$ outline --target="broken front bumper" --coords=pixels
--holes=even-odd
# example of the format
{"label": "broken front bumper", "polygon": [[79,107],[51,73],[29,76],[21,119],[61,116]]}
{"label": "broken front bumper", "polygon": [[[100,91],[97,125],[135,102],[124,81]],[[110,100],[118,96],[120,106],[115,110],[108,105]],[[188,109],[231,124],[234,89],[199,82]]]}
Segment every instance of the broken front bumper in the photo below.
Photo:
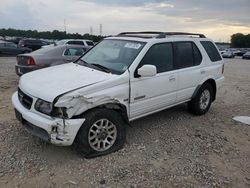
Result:
{"label": "broken front bumper", "polygon": [[23,123],[28,131],[29,132],[34,135],[40,138],[53,144],[67,146],[72,144],[74,140],[79,129],[85,120],[86,119],[66,119],[54,118],[47,116],[35,111],[33,107],[34,103],[32,106],[30,110],[26,109],[19,101],[17,92],[15,92],[12,97],[12,102],[16,112],[16,118]]}

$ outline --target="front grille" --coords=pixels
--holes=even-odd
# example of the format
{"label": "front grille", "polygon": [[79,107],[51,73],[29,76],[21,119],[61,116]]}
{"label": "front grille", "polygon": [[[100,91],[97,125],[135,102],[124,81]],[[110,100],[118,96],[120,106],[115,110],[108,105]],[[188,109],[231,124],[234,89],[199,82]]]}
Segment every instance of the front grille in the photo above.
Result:
{"label": "front grille", "polygon": [[29,96],[25,94],[25,93],[21,91],[22,90],[18,88],[18,97],[20,102],[25,108],[30,109],[32,105],[33,101],[33,99]]}

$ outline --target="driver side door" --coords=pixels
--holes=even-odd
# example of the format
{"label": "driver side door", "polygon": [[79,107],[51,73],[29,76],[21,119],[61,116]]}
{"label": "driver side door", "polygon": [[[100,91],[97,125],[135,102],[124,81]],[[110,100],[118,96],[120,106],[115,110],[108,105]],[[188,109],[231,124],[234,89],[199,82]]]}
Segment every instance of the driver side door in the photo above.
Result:
{"label": "driver side door", "polygon": [[[172,43],[168,42],[169,43],[162,43],[153,45],[147,52],[137,68],[134,75],[132,74],[130,77],[131,83],[130,106],[130,119],[132,120],[150,114],[154,112],[159,111],[175,103],[176,102],[178,83],[178,75],[174,69],[173,54],[173,50]],[[157,72],[156,76],[148,77],[141,77],[137,73],[137,69],[147,64],[156,66]]]}

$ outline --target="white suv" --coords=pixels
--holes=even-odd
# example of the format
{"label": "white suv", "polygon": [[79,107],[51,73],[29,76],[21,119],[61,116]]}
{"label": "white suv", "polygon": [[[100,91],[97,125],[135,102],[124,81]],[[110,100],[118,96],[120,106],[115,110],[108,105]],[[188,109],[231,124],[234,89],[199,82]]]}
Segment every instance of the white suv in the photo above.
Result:
{"label": "white suv", "polygon": [[20,78],[18,91],[13,94],[12,100],[17,117],[26,127],[29,132],[51,143],[59,145],[71,145],[75,142],[77,150],[86,157],[93,157],[106,154],[120,149],[124,144],[126,136],[126,126],[131,121],[176,105],[187,102],[189,110],[194,114],[201,115],[207,112],[211,104],[215,100],[218,87],[220,87],[224,79],[223,72],[224,66],[222,58],[214,43],[201,34],[158,32],[128,32],[107,38],[98,44],[76,61],[72,63],[43,69],[26,74]]}

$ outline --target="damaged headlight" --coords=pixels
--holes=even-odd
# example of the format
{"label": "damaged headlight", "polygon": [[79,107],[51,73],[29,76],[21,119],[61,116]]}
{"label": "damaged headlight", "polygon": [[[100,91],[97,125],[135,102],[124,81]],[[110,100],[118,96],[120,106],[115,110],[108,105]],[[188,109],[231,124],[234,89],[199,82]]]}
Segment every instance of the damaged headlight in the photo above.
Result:
{"label": "damaged headlight", "polygon": [[67,108],[59,107],[53,107],[53,103],[48,102],[41,99],[38,99],[35,104],[35,109],[40,112],[53,117],[66,118],[67,118],[66,109]]}
{"label": "damaged headlight", "polygon": [[63,119],[68,118],[66,111],[66,108],[62,107],[54,107],[51,114],[53,117],[65,118]]}
{"label": "damaged headlight", "polygon": [[35,104],[35,109],[38,111],[47,115],[50,115],[52,111],[53,108],[52,103],[45,101],[41,99],[38,99]]}

